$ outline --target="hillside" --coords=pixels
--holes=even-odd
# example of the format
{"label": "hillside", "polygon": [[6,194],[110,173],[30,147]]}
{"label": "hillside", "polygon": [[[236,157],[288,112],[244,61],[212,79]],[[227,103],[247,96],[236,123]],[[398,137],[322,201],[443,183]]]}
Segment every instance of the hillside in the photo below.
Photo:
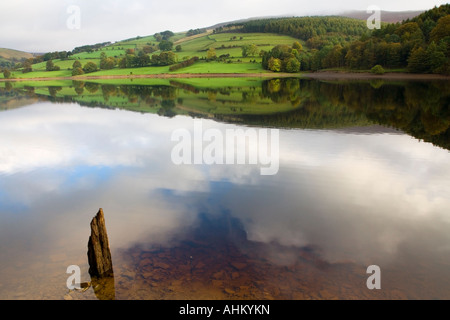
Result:
{"label": "hillside", "polygon": [[10,68],[14,67],[15,63],[19,62],[26,59],[33,58],[33,54],[21,51],[11,49],[1,48],[0,49],[0,70],[5,67],[6,68]]}
{"label": "hillside", "polygon": [[[75,48],[72,52],[58,52],[48,53],[38,58],[31,59],[23,67],[12,73],[12,78],[63,77],[73,76],[74,62],[78,61],[81,67],[77,75],[90,74],[98,76],[133,75],[169,73],[261,73],[266,72],[261,65],[262,55],[276,46],[283,45],[291,45],[296,42],[307,48],[310,44],[306,36],[300,39],[294,34],[284,34],[278,30],[249,32],[222,26],[215,29],[199,29],[176,33],[167,30],[153,35],[128,39],[114,43],[102,43]],[[343,45],[352,40],[358,39],[365,30],[364,22],[354,19],[334,17],[299,18],[287,18],[299,24],[308,23],[311,29],[317,27],[321,36]],[[199,60],[191,65],[182,65],[175,71],[169,70],[172,65],[188,60],[196,56]],[[89,71],[85,67],[90,61],[95,65]],[[322,24],[326,25],[327,30],[322,31]],[[50,59],[52,64],[50,68],[46,65]],[[343,26],[348,29],[344,31]]]}
{"label": "hillside", "polygon": [[0,58],[2,58],[6,60],[16,60],[18,61],[24,59],[32,58],[33,56],[33,54],[21,51],[11,49],[1,48],[0,49]]}
{"label": "hillside", "polygon": [[[195,74],[254,74],[278,72],[297,73],[301,71],[316,71],[325,69],[342,70],[369,70],[376,65],[381,65],[377,70],[407,71],[419,73],[450,73],[449,44],[450,5],[447,4],[427,11],[399,23],[383,24],[381,30],[369,30],[365,20],[346,17],[326,16],[252,19],[223,24],[218,24],[213,28],[204,28],[175,33],[168,30],[143,37],[136,37],[113,43],[107,42],[79,47],[69,52],[51,52],[39,57],[30,58],[12,72],[10,78],[53,78],[79,76],[125,76],[180,73]],[[397,19],[415,15],[415,12],[391,14],[390,19]]]}

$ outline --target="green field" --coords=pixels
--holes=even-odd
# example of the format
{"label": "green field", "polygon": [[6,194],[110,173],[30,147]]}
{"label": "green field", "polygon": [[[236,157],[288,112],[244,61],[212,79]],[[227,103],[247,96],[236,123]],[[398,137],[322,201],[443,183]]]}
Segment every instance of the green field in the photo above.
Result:
{"label": "green field", "polygon": [[[70,77],[71,75],[71,71],[65,70],[61,70],[59,71],[36,71],[27,73],[23,73],[20,71],[16,71],[12,72],[12,78],[24,79],[43,78],[65,77]],[[4,78],[2,73],[0,77],[0,78]]]}
{"label": "green field", "polygon": [[[186,56],[188,57],[197,56],[201,58],[206,57],[208,48],[212,48],[216,49],[217,56],[228,54],[234,59],[242,59],[242,46],[255,44],[259,50],[269,50],[273,47],[279,44],[286,44],[290,45],[299,40],[292,37],[267,33],[225,33],[223,34],[209,34],[192,39],[188,39],[185,41],[181,40],[177,43],[182,46],[182,51],[177,54],[180,56]],[[258,56],[250,58],[260,61]]]}
{"label": "green field", "polygon": [[[181,51],[176,51],[177,61],[180,62],[197,55],[201,59],[194,65],[170,72],[168,66],[154,66],[138,68],[122,68],[116,67],[110,70],[101,70],[97,72],[86,74],[82,76],[120,76],[164,74],[197,73],[205,74],[214,73],[258,73],[269,72],[262,69],[260,55],[242,57],[242,46],[254,44],[261,50],[269,50],[280,43],[289,45],[298,40],[293,37],[275,34],[261,33],[234,33],[214,34],[210,31],[187,38],[186,33],[177,33],[169,39],[174,45],[174,53],[176,44],[181,46]],[[46,71],[46,62],[37,63],[32,66],[33,71],[29,73],[22,73],[20,69],[12,72],[12,78],[26,79],[37,78],[71,77],[72,67],[75,60],[80,61],[83,66],[90,60],[100,66],[100,54],[105,53],[107,57],[113,57],[120,59],[125,56],[127,49],[141,50],[145,46],[157,46],[157,42],[154,36],[146,36],[120,41],[90,52],[77,53],[64,60],[57,59],[53,60],[54,64],[60,67],[60,71]],[[217,57],[227,56],[220,61],[212,61],[208,62],[204,60],[207,56],[207,51],[210,47],[215,49]],[[160,50],[149,55],[160,54]],[[0,74],[0,80],[4,75]]]}

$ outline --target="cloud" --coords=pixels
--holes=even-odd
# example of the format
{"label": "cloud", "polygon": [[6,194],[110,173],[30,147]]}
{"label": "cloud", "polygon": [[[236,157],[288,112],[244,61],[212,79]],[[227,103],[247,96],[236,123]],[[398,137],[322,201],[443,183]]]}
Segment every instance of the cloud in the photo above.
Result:
{"label": "cloud", "polygon": [[[375,2],[371,0],[363,1],[350,0],[337,2],[326,0],[312,2],[308,1],[282,0],[275,2],[267,0],[258,1],[254,0],[208,1],[199,0],[185,1],[176,0],[156,1],[127,1],[121,0],[107,1],[67,0],[63,1],[53,0],[16,0],[14,1],[1,1],[0,6],[0,18],[2,30],[0,37],[1,46],[33,52],[43,52],[59,50],[71,50],[77,46],[108,41],[118,41],[132,37],[150,35],[163,30],[171,30],[177,32],[185,31],[194,28],[207,27],[218,23],[253,17],[284,15],[297,15],[328,14],[337,13],[348,10],[364,10],[370,5],[376,5],[383,10],[397,11],[402,10],[422,10],[429,9],[435,5],[444,4],[446,0],[424,1],[413,0],[409,1],[394,1],[380,0]],[[66,9],[72,5],[80,6],[81,12],[81,28],[77,30],[67,29],[66,22],[70,15]]]}
{"label": "cloud", "polygon": [[[448,242],[449,185],[445,183],[450,175],[449,152],[400,134],[359,135],[317,130],[282,130],[280,137],[280,172],[274,176],[261,176],[258,169],[250,166],[175,166],[170,160],[172,131],[176,128],[192,128],[193,120],[187,117],[166,118],[147,114],[82,107],[76,105],[43,103],[28,107],[3,112],[0,121],[0,177],[0,195],[4,220],[16,209],[23,214],[42,218],[41,222],[32,219],[37,226],[49,221],[55,231],[49,234],[53,237],[62,236],[68,242],[85,235],[59,228],[61,222],[80,227],[98,207],[103,207],[108,214],[109,232],[115,247],[126,248],[136,243],[166,244],[195,221],[199,212],[219,214],[225,209],[241,221],[250,240],[266,243],[276,242],[285,246],[314,245],[328,261],[352,260],[364,263],[375,257],[386,263],[406,248],[434,252]],[[234,126],[204,120],[204,128],[216,127],[223,130]]]}

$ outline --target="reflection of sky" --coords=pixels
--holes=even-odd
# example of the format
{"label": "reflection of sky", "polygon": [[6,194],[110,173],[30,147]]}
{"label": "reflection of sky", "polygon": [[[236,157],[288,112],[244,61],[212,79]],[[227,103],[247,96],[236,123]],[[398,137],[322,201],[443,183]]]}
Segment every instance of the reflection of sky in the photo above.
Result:
{"label": "reflection of sky", "polygon": [[[100,206],[104,209],[112,248],[126,248],[136,243],[164,243],[196,221],[199,212],[218,214],[226,210],[242,221],[250,240],[297,246],[316,245],[327,259],[334,261],[344,260],[371,261],[374,257],[388,261],[400,250],[413,249],[417,252],[447,252],[450,248],[449,229],[450,187],[450,153],[402,134],[385,134],[363,135],[311,130],[289,130],[280,132],[280,172],[274,176],[260,176],[258,166],[176,166],[171,163],[171,133],[178,128],[193,129],[193,120],[187,117],[165,118],[137,113],[44,103],[3,113],[0,122],[0,260],[9,254],[8,246],[35,255],[52,247],[66,248],[77,243],[84,249],[88,236],[90,220]],[[204,126],[222,129],[234,126],[204,120]]]}

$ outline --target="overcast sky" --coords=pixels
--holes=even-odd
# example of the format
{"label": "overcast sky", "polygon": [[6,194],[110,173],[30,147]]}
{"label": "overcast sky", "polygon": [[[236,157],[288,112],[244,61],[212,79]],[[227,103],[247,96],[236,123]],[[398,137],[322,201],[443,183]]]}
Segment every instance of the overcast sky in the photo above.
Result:
{"label": "overcast sky", "polygon": [[[176,32],[197,28],[206,27],[219,23],[245,18],[265,16],[331,14],[349,10],[365,10],[371,5],[377,6],[382,10],[392,11],[413,10],[424,10],[449,2],[445,0],[318,0],[219,0],[162,0],[158,1],[126,0],[1,0],[0,4],[0,47],[16,49],[31,52],[43,52],[61,50],[71,50],[77,46],[108,41],[112,42],[138,36],[150,35],[160,31],[169,30]],[[71,6],[77,6],[79,10],[79,28],[72,28],[77,25],[77,11],[67,12]]]}

